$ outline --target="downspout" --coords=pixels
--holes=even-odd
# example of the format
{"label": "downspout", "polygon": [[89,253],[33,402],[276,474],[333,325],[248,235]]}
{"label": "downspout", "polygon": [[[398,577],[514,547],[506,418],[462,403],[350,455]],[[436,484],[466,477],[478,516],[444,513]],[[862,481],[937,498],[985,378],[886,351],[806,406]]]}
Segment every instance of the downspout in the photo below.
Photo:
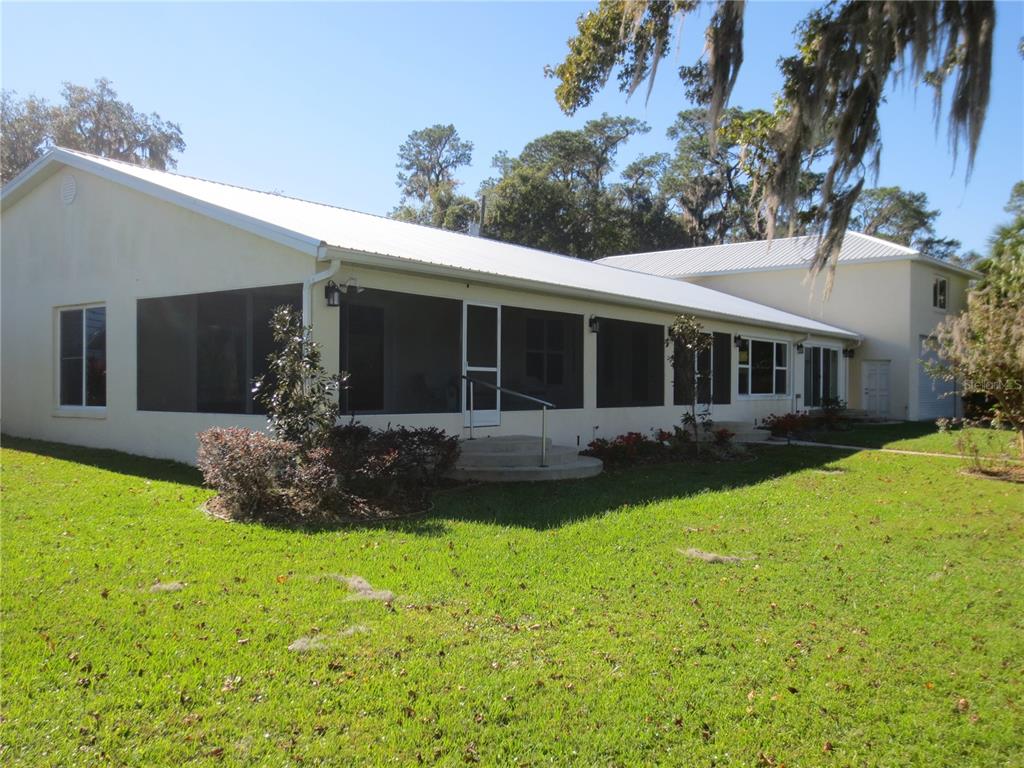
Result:
{"label": "downspout", "polygon": [[[340,267],[341,261],[340,257],[331,257],[329,261],[329,265],[325,270],[312,274],[303,281],[302,322],[305,327],[312,324],[312,289],[315,284],[331,277],[337,272]],[[327,260],[326,256],[328,249],[327,242],[321,241],[317,248],[316,262]]]}

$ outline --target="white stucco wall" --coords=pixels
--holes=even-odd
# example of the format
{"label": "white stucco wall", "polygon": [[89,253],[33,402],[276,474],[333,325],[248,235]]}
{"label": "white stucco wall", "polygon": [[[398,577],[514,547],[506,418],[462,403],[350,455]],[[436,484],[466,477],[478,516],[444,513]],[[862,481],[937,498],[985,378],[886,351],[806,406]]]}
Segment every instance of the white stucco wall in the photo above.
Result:
{"label": "white stucco wall", "polygon": [[[694,282],[860,333],[865,338],[849,365],[849,405],[853,408],[863,408],[862,362],[874,360],[890,361],[890,417],[896,419],[917,419],[918,340],[920,335],[927,335],[946,314],[958,312],[964,305],[968,278],[956,272],[909,260],[896,260],[857,264],[841,264],[837,269],[830,297],[824,298],[825,275],[821,275],[815,283],[808,283],[806,270],[795,269],[692,278]],[[932,279],[940,274],[948,279],[949,301],[945,314],[932,308]]]}
{"label": "white stucco wall", "polygon": [[[209,426],[236,424],[258,429],[266,426],[263,416],[147,412],[136,409],[136,301],[142,298],[300,282],[319,268],[312,257],[78,170],[74,172],[78,193],[72,205],[61,203],[60,184],[66,169],[45,180],[2,213],[2,392],[0,422],[6,433],[194,462],[197,432]],[[56,314],[60,306],[102,302],[107,306],[107,406],[101,413],[71,413],[57,407]],[[344,262],[335,278],[340,283],[354,276],[363,287],[580,314],[583,322],[591,315],[667,325],[672,314],[448,279],[439,279],[351,265]],[[548,434],[558,443],[583,446],[595,437],[670,427],[679,421],[683,408],[672,405],[672,371],[665,365],[665,404],[643,408],[596,408],[596,336],[584,327],[584,408],[549,411]],[[731,369],[732,404],[713,406],[716,421],[753,423],[769,414],[794,410],[802,384],[802,361],[790,346],[790,393],[777,397],[738,397],[734,349]],[[322,286],[314,287],[312,319],[327,369],[337,371],[339,358],[338,310],[324,305]],[[369,424],[437,425],[454,434],[466,434],[462,414],[361,416]],[[709,320],[705,330],[791,342],[805,339],[805,334]],[[539,412],[504,412],[501,427],[478,429],[479,434],[537,434]]]}

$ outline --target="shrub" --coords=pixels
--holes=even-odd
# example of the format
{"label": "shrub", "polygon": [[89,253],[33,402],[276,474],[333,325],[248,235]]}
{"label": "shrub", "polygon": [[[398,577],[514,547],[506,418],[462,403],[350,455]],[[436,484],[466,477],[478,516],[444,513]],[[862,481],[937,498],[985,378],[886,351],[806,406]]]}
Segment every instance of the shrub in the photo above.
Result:
{"label": "shrub", "polygon": [[730,444],[732,439],[736,434],[727,428],[720,428],[713,431],[714,444],[719,447],[728,447]]}
{"label": "shrub", "polygon": [[296,444],[243,428],[210,428],[198,434],[199,446],[197,463],[207,485],[219,491],[222,508],[230,516],[243,518],[257,516],[279,508],[287,502],[286,491],[293,464],[299,454]]}
{"label": "shrub", "polygon": [[819,425],[821,419],[808,413],[788,413],[779,415],[772,414],[763,420],[762,426],[770,430],[771,434],[776,437],[785,437],[796,436],[810,431]]}
{"label": "shrub", "polygon": [[332,428],[327,439],[331,462],[339,484],[374,507],[420,509],[428,503],[432,490],[441,484],[443,478],[453,466],[458,456],[458,439],[435,427],[414,429],[402,427],[377,430],[353,422]]}

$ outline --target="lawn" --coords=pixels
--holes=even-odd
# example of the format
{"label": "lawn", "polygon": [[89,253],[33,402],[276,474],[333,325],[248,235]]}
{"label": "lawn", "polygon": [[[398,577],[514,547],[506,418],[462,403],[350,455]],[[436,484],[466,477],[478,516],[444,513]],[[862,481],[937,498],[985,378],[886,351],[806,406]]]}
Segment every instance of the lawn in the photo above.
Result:
{"label": "lawn", "polygon": [[978,447],[980,455],[995,457],[1006,455],[1011,458],[1017,457],[1016,433],[1006,430],[982,428],[971,428],[941,432],[933,422],[901,422],[877,424],[862,423],[845,430],[823,431],[807,436],[812,440],[834,444],[874,448],[884,448],[959,455],[958,439],[966,435]]}
{"label": "lawn", "polygon": [[[955,462],[935,458],[797,447],[765,448],[745,463],[640,468],[558,485],[463,487],[442,492],[430,516],[400,525],[301,531],[227,523],[207,517],[198,507],[209,495],[191,468],[119,454],[7,439],[2,454],[2,745],[4,765],[160,765],[323,764],[789,766],[1024,766],[1024,493],[1021,486],[961,475]],[[356,600],[329,574],[358,575],[398,596],[394,601]],[[689,548],[749,558],[733,564],[712,564],[681,554]],[[288,647],[303,636],[323,646],[302,654]],[[181,591],[150,591],[156,581],[185,583]]]}

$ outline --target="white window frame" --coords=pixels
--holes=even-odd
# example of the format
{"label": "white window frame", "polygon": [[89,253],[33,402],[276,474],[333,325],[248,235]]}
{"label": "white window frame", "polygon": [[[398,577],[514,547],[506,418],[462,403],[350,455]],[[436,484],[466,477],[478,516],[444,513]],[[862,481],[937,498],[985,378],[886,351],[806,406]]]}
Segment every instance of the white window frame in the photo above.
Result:
{"label": "white window frame", "polygon": [[[740,354],[736,355],[737,365],[737,397],[751,399],[787,399],[792,397],[794,387],[791,369],[792,354],[790,341],[776,338],[750,337],[743,336],[743,341],[748,343],[748,360],[746,364],[740,362]],[[772,393],[752,393],[752,377],[751,373],[752,347],[753,342],[769,343],[776,345],[783,345],[786,349],[786,364],[782,366],[777,365],[777,353],[774,345],[772,350]],[[775,392],[776,373],[781,370],[786,371],[786,393]],[[741,369],[747,369],[747,393],[739,393],[739,373]]]}
{"label": "white window frame", "polygon": [[947,310],[949,298],[948,279],[942,276],[936,275],[933,281],[933,286],[932,307],[937,311],[945,313]]}
{"label": "white window frame", "polygon": [[[54,415],[66,417],[101,418],[105,417],[109,400],[109,388],[105,388],[104,394],[105,404],[101,406],[87,405],[86,381],[87,373],[87,332],[88,328],[85,318],[86,310],[100,308],[105,309],[105,322],[104,329],[106,350],[109,357],[109,346],[106,336],[109,325],[109,311],[106,302],[91,302],[82,304],[55,306],[53,316],[54,330]],[[82,379],[81,383],[82,405],[66,405],[61,403],[61,319],[64,312],[82,311]]]}

